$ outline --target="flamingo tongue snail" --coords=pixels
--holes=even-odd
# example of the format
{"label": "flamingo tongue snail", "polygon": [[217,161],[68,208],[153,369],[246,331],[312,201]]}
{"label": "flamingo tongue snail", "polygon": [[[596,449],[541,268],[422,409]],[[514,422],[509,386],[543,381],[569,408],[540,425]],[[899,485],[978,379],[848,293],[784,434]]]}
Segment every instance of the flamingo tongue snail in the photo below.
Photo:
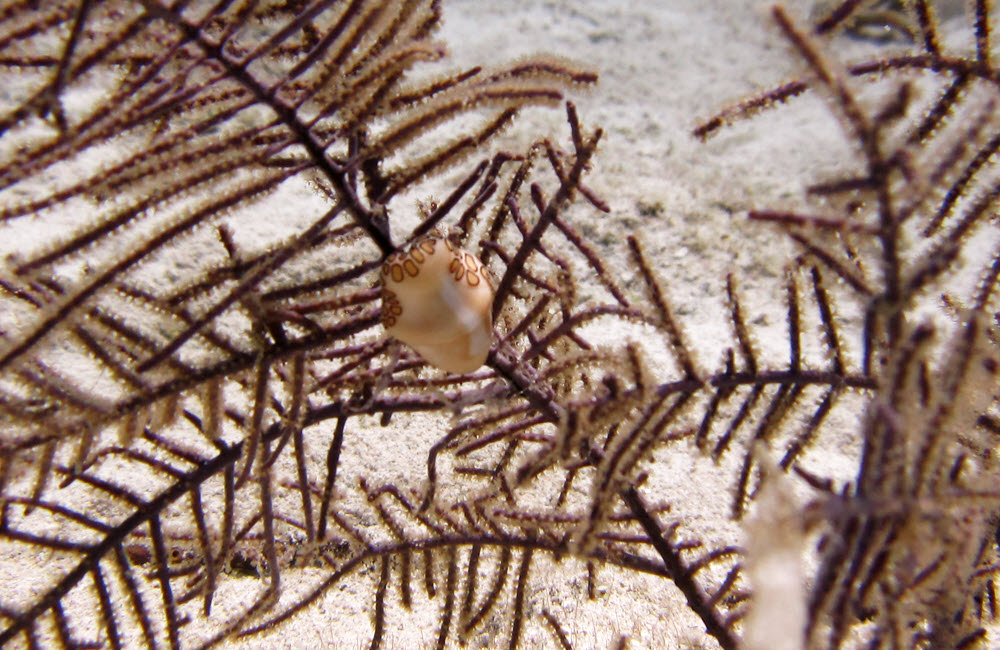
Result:
{"label": "flamingo tongue snail", "polygon": [[475,255],[456,247],[441,235],[431,234],[414,241],[406,250],[394,253],[387,258],[381,270],[382,296],[382,321],[387,333],[415,350],[429,363],[448,372],[461,373],[473,371],[483,365],[490,348],[492,327],[491,314],[493,291],[486,269]]}

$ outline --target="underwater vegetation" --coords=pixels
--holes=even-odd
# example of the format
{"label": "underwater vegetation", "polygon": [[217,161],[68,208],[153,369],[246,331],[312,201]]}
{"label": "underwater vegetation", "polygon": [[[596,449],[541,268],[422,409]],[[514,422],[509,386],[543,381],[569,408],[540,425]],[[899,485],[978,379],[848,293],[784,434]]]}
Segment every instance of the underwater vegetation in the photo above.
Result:
{"label": "underwater vegetation", "polygon": [[[11,0],[0,4],[0,415],[0,565],[30,566],[33,578],[0,590],[0,647],[205,647],[241,642],[270,644],[308,608],[324,607],[332,628],[367,626],[371,648],[390,646],[398,622],[432,611],[429,647],[527,647],[539,632],[553,648],[591,647],[560,609],[571,600],[599,603],[620,579],[642,579],[655,600],[669,592],[705,633],[705,647],[987,648],[996,611],[1000,498],[993,447],[1000,435],[996,207],[1000,194],[998,88],[989,2],[976,1],[965,18],[968,52],[946,46],[933,4],[915,0],[899,8],[914,37],[858,63],[840,60],[838,40],[877,3],[846,0],[804,22],[775,6],[770,16],[802,74],[702,119],[693,134],[703,139],[806,94],[820,94],[852,147],[839,175],[811,180],[799,199],[739,214],[794,241],[797,253],[782,271],[784,339],[780,356],[764,351],[735,272],[725,276],[727,338],[714,358],[698,352],[641,237],[625,234],[610,247],[589,241],[570,215],[610,209],[586,183],[602,136],[567,98],[598,80],[586,66],[548,55],[443,72],[444,46],[432,39],[442,8],[430,0],[166,2],[159,0]],[[543,135],[515,152],[498,144],[526,110],[564,111],[566,141]],[[684,464],[712,467],[721,484],[704,503],[673,492],[670,473]],[[846,440],[854,451],[849,481],[824,464],[825,450]],[[377,454],[389,444],[405,448],[402,467]]]}

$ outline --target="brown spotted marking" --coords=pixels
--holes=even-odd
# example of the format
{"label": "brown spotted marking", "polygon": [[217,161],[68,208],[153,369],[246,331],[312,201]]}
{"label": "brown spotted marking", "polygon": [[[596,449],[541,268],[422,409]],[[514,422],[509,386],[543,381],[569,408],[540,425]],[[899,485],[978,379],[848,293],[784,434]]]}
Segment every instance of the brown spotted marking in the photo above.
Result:
{"label": "brown spotted marking", "polygon": [[[472,254],[462,249],[446,238],[430,235],[414,241],[407,250],[394,253],[387,257],[380,274],[382,285],[382,322],[388,334],[413,348],[428,362],[450,372],[470,372],[485,363],[491,344],[491,306],[493,298],[492,286],[485,266]],[[447,287],[450,282],[455,289]]]}

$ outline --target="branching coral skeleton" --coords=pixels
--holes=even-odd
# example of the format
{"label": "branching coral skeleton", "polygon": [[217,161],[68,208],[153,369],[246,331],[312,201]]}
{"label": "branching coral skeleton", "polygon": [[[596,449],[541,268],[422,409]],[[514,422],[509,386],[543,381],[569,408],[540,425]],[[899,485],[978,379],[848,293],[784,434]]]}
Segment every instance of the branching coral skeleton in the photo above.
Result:
{"label": "branching coral skeleton", "polygon": [[[604,132],[586,127],[567,96],[597,80],[587,68],[551,55],[416,77],[415,67],[444,58],[445,47],[431,39],[441,8],[431,0],[366,0],[200,4],[151,0],[70,0],[0,6],[0,81],[22,89],[0,112],[0,228],[9,256],[0,270],[0,553],[7,562],[46,555],[32,588],[0,592],[0,644],[34,647],[206,647],[234,640],[266,644],[309,608],[351,609],[340,588],[361,592],[372,648],[388,645],[392,628],[424,607],[434,612],[433,646],[455,648],[481,636],[515,649],[548,637],[562,648],[590,646],[543,589],[597,602],[606,576],[627,576],[675,599],[712,642],[729,649],[759,638],[757,612],[774,610],[767,558],[812,554],[816,561],[795,607],[806,647],[969,647],[988,644],[998,566],[996,468],[998,340],[997,95],[990,2],[974,2],[967,22],[974,53],[948,52],[927,0],[905,4],[911,50],[853,64],[838,60],[838,34],[863,20],[872,3],[844,0],[808,25],[777,6],[771,16],[802,76],[721,109],[693,129],[701,139],[811,91],[823,96],[853,148],[840,177],[811,179],[801,201],[753,208],[748,219],[790,237],[798,251],[781,276],[784,357],[763,353],[753,312],[736,272],[716,278],[728,301],[721,318],[730,331],[714,358],[700,351],[642,234],[601,245],[577,226],[578,214],[611,209],[586,183]],[[524,111],[564,106],[568,137],[542,137],[517,150],[499,144]],[[691,512],[670,469],[681,465],[718,478],[714,500]],[[856,474],[838,481],[823,463],[825,445],[846,435],[857,443]],[[360,463],[387,443],[411,448],[405,468],[390,468],[388,455]],[[99,82],[101,104],[73,102],[74,92]],[[806,493],[802,508],[775,497],[775,484]],[[267,212],[291,195],[297,214],[269,221]],[[453,171],[458,180],[436,200],[427,188]],[[776,514],[769,536],[742,522]],[[422,204],[415,226],[404,212]]]}

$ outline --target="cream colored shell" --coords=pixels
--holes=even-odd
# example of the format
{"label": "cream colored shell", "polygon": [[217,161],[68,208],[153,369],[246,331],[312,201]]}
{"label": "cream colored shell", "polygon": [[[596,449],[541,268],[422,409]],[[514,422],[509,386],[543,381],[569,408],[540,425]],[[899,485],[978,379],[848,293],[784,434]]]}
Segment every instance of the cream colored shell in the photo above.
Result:
{"label": "cream colored shell", "polygon": [[389,255],[381,270],[382,294],[382,322],[388,334],[412,347],[428,362],[446,371],[460,373],[473,371],[483,365],[490,348],[492,327],[491,318],[493,290],[485,268],[477,257],[452,245],[448,240],[436,235],[428,235],[416,241],[406,250]]}

